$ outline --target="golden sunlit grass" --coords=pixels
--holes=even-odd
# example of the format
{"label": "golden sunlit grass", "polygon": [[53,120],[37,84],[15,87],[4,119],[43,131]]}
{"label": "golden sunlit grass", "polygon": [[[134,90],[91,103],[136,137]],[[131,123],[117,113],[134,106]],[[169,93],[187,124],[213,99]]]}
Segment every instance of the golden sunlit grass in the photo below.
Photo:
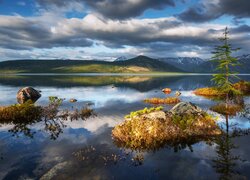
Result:
{"label": "golden sunlit grass", "polygon": [[224,96],[225,94],[219,91],[218,88],[212,87],[206,87],[204,88],[200,88],[195,90],[194,93],[195,95],[206,96]]}
{"label": "golden sunlit grass", "polygon": [[176,104],[180,102],[180,99],[176,97],[169,97],[167,98],[157,98],[145,99],[144,102],[152,104]]}
{"label": "golden sunlit grass", "polygon": [[[218,89],[219,88],[213,87],[206,87],[204,88],[200,88],[195,90],[194,93],[194,94],[207,97],[224,97],[226,94]],[[244,81],[240,81],[237,83],[233,84],[233,88],[234,86],[235,90],[237,90],[244,95],[250,95],[250,82]]]}
{"label": "golden sunlit grass", "polygon": [[225,103],[220,103],[222,104],[218,104],[210,108],[213,111],[223,115],[231,115],[235,116],[237,113],[242,111],[243,109],[244,108],[240,105],[234,104],[230,104],[226,105]]}
{"label": "golden sunlit grass", "polygon": [[134,118],[126,119],[122,124],[115,126],[112,132],[112,136],[116,144],[120,147],[130,148],[136,150],[153,150],[158,149],[162,147],[167,143],[173,145],[177,143],[182,143],[188,139],[194,141],[201,139],[211,138],[215,136],[220,134],[221,132],[214,119],[206,113],[201,115],[187,115],[185,114],[180,116],[171,114],[172,113],[167,112],[164,119],[160,118],[153,118],[155,119],[148,118],[142,115],[140,116],[134,116]]}

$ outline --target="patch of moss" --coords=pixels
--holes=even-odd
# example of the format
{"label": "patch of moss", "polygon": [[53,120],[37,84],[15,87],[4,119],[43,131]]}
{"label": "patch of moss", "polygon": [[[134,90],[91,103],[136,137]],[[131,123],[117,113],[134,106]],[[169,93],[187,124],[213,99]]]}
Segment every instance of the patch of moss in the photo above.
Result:
{"label": "patch of moss", "polygon": [[145,99],[144,102],[152,104],[176,104],[180,102],[180,99],[177,97],[170,97],[166,98],[162,98],[164,99],[160,98],[157,98]]}
{"label": "patch of moss", "polygon": [[172,118],[173,123],[174,123],[180,127],[180,128],[184,130],[185,129],[191,126],[195,118],[195,116],[191,114],[189,115],[182,116],[180,115],[173,115]]}

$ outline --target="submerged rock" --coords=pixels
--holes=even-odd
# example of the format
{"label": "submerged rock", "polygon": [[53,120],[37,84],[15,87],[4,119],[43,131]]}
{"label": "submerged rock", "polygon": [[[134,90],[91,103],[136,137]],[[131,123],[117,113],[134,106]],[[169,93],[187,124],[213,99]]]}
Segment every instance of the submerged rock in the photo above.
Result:
{"label": "submerged rock", "polygon": [[68,101],[72,103],[77,102],[77,99],[73,99],[73,98]]}
{"label": "submerged rock", "polygon": [[56,176],[57,178],[59,174],[63,172],[64,169],[65,171],[65,169],[70,167],[71,165],[72,167],[72,163],[67,161],[63,162],[61,162],[57,164],[52,168],[45,174],[39,179],[41,180],[45,180],[56,179]]}
{"label": "submerged rock", "polygon": [[41,96],[40,91],[37,90],[31,87],[26,87],[21,89],[20,89],[17,94],[17,101],[19,104],[23,104],[29,100],[31,100],[34,104]]}

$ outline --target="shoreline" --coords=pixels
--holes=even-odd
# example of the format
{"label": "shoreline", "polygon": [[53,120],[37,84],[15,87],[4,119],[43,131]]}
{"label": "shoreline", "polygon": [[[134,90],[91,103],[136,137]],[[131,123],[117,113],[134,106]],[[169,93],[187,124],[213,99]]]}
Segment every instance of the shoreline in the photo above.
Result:
{"label": "shoreline", "polygon": [[[213,75],[213,73],[0,73],[1,76],[209,76]],[[250,76],[250,74],[238,74],[238,76]]]}

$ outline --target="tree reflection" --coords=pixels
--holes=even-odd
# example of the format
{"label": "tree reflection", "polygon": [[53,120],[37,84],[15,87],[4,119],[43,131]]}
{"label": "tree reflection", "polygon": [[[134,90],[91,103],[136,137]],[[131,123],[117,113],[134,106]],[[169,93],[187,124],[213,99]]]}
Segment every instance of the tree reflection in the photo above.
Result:
{"label": "tree reflection", "polygon": [[[245,178],[241,176],[239,171],[237,171],[237,166],[244,161],[239,155],[235,155],[233,152],[239,147],[234,144],[233,139],[242,136],[246,136],[250,134],[250,129],[243,129],[238,127],[238,124],[230,124],[229,121],[230,115],[236,115],[237,111],[233,113],[226,108],[222,112],[218,112],[218,113],[223,114],[225,118],[224,129],[223,133],[219,136],[216,138],[215,142],[217,146],[216,149],[217,157],[213,160],[214,164],[214,166],[213,166],[218,174],[220,175],[220,179],[225,179],[225,180],[234,178],[239,179],[239,178],[244,179],[246,179]],[[241,113],[245,115],[248,113],[246,107]],[[225,107],[229,107],[232,106],[230,103],[229,105]]]}
{"label": "tree reflection", "polygon": [[55,98],[52,100],[50,99],[49,105],[41,107],[42,106],[36,106],[32,103],[28,102],[22,105],[14,105],[7,107],[1,107],[0,111],[0,115],[1,119],[0,124],[8,124],[14,126],[8,130],[14,136],[19,137],[20,135],[24,135],[30,138],[33,138],[36,131],[33,127],[35,126],[39,127],[39,130],[42,130],[50,135],[50,138],[54,140],[58,138],[61,133],[63,133],[63,130],[66,126],[65,121],[69,120],[73,121],[74,120],[85,120],[90,117],[96,115],[94,111],[89,107],[84,107],[80,109],[71,109],[73,110],[65,109],[61,110],[60,107],[63,99]]}

